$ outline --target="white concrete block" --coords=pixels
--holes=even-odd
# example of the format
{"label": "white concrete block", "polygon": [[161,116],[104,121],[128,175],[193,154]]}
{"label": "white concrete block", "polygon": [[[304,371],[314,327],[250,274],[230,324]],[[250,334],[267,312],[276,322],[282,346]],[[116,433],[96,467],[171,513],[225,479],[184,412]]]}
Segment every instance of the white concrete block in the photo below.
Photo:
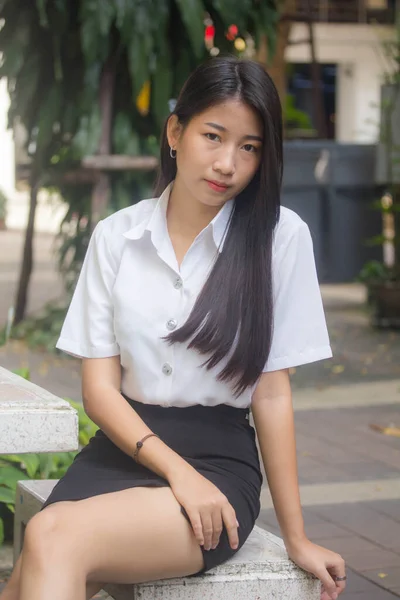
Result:
{"label": "white concrete block", "polygon": [[5,369],[0,366],[0,454],[12,454],[42,452],[53,452],[72,451],[78,449],[78,418],[77,413],[68,402],[52,394],[46,390]]}

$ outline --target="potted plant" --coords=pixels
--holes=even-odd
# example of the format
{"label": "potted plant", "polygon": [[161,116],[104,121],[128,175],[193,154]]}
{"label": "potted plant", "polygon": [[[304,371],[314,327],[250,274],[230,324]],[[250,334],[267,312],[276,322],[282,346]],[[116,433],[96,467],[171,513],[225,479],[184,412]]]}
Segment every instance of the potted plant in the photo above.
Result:
{"label": "potted plant", "polygon": [[7,204],[7,198],[2,190],[0,188],[0,231],[2,231],[6,229],[6,224]]}
{"label": "potted plant", "polygon": [[385,76],[385,81],[381,88],[381,113],[380,138],[377,146],[376,165],[376,180],[382,192],[381,196],[375,205],[382,212],[382,234],[373,239],[370,243],[382,245],[383,257],[382,261],[373,261],[366,264],[361,271],[358,279],[367,285],[369,303],[373,308],[372,321],[374,326],[400,328],[400,14],[397,19],[394,38],[384,43],[383,48],[390,63],[390,69]]}

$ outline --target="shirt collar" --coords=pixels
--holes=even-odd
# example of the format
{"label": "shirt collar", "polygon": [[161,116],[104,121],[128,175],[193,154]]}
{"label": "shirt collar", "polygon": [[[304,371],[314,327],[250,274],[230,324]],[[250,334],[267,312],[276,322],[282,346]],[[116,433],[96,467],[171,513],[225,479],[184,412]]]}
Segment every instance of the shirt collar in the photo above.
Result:
{"label": "shirt collar", "polygon": [[[152,242],[156,249],[160,249],[168,234],[167,229],[166,215],[168,203],[173,184],[172,181],[158,199],[155,207],[151,214],[138,224],[123,234],[126,238],[134,240],[142,239],[146,230],[150,232]],[[227,201],[215,217],[204,229],[199,235],[203,235],[207,231],[212,231],[212,237],[215,245],[221,253],[224,243],[226,230],[234,205],[234,199]]]}

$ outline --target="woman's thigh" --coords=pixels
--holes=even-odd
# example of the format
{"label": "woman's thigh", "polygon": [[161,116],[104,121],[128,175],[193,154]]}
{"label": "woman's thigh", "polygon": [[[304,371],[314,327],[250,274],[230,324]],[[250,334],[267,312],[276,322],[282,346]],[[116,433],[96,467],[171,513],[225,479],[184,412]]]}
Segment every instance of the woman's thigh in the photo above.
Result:
{"label": "woman's thigh", "polygon": [[196,573],[202,569],[204,564],[202,552],[188,521],[181,513],[180,506],[169,487],[155,488],[138,487],[113,493],[106,494],[74,502],[60,502],[49,506],[36,516],[35,531],[43,531],[41,537],[50,552],[49,544],[64,549],[78,567],[84,570],[88,581],[97,581],[111,583],[135,583],[173,577],[179,577]]}

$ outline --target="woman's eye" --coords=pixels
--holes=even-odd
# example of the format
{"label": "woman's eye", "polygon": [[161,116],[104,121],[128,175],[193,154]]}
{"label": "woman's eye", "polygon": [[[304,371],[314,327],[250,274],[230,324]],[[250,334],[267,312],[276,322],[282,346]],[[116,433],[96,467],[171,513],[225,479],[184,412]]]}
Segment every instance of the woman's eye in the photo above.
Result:
{"label": "woman's eye", "polygon": [[257,152],[258,148],[250,144],[246,144],[246,145],[242,147],[248,152]]}
{"label": "woman's eye", "polygon": [[216,141],[220,140],[220,136],[218,134],[212,133],[206,133],[205,136],[212,141]]}

